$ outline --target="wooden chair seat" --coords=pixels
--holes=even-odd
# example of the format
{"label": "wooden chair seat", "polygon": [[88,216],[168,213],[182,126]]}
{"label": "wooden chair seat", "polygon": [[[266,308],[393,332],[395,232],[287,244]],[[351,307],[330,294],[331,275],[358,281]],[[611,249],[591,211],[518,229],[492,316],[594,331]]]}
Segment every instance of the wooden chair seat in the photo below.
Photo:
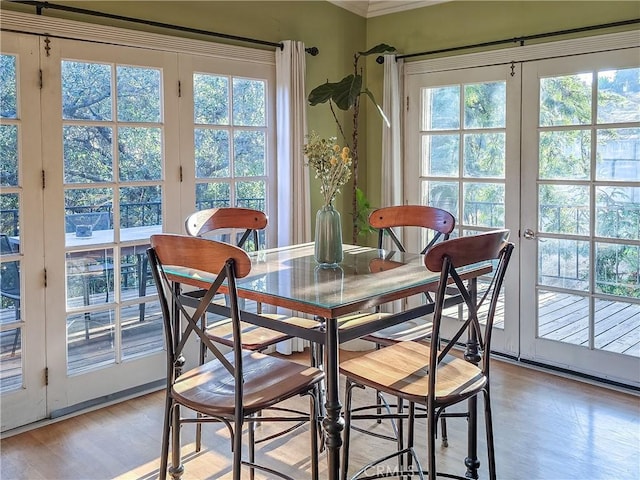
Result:
{"label": "wooden chair seat", "polygon": [[[428,369],[424,359],[429,357],[430,347],[429,343],[410,342],[400,342],[372,352],[359,358],[340,363],[340,372],[361,384],[392,395],[401,397],[415,403],[425,405],[429,394],[429,384]],[[438,368],[435,399],[445,405],[453,401],[457,402],[478,392],[486,385],[486,378],[478,366],[452,355],[446,355]]]}
{"label": "wooden chair seat", "polygon": [[[243,408],[245,416],[253,414],[306,391],[323,378],[324,374],[321,370],[279,358],[255,352],[245,351],[243,355]],[[221,362],[213,361],[197,367],[181,375],[173,385],[172,394],[178,402],[194,410],[211,416],[230,418],[234,416],[236,399],[234,379]],[[229,361],[233,361],[233,352],[224,355]]]}
{"label": "wooden chair seat", "polygon": [[[425,317],[412,320],[388,327],[382,329],[371,334],[361,337],[361,339],[373,342],[380,346],[388,346],[403,341],[421,341],[430,337],[432,330],[432,322],[431,317]],[[339,318],[339,328],[345,330],[363,324],[389,316],[391,314],[380,312],[375,312],[371,313],[363,313],[351,315]]]}
{"label": "wooden chair seat", "polygon": [[[279,342],[292,338],[291,336],[277,331],[261,327],[245,322],[240,322],[243,346],[246,350],[260,351]],[[205,334],[213,341],[232,347],[233,345],[233,322],[229,317],[214,323],[206,329]],[[279,314],[262,314],[262,316],[267,317],[290,324],[306,328],[315,328],[319,325],[319,321],[297,317],[289,317]]]}

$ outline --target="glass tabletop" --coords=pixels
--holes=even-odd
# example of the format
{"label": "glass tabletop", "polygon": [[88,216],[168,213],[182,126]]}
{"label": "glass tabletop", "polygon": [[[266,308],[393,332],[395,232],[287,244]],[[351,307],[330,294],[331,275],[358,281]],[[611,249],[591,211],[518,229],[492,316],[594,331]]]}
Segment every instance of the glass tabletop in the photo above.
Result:
{"label": "glass tabletop", "polygon": [[253,271],[246,277],[238,280],[237,285],[240,297],[244,291],[293,301],[302,304],[329,309],[371,302],[370,306],[377,304],[377,300],[398,293],[398,298],[405,297],[407,289],[420,288],[438,281],[439,274],[428,271],[423,262],[424,255],[382,250],[374,248],[349,245],[343,245],[344,260],[337,268],[321,268],[314,259],[314,243],[299,245],[250,253]]}

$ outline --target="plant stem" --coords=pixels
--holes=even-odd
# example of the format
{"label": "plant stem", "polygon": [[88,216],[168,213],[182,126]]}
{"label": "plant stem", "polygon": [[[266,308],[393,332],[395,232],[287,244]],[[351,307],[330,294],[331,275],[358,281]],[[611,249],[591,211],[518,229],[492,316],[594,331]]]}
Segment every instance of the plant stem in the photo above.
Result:
{"label": "plant stem", "polygon": [[348,140],[345,135],[344,131],[340,122],[338,119],[333,106],[333,102],[329,99],[329,106],[335,121],[339,129],[341,135],[344,141],[351,150],[351,146],[349,144]]}
{"label": "plant stem", "polygon": [[[355,100],[353,107],[352,153],[353,182],[352,197],[352,244],[356,244],[358,235],[358,225],[357,221],[358,215],[357,197],[356,193],[358,188],[358,170],[359,160],[358,148],[359,104],[360,96],[358,95]],[[354,55],[354,75],[358,75],[358,61],[360,57],[356,52]]]}

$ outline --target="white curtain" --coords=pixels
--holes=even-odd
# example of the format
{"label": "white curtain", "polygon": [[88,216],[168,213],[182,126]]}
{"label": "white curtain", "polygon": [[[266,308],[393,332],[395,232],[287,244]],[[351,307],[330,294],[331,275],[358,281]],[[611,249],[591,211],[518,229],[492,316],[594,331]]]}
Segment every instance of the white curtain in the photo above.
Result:
{"label": "white curtain", "polygon": [[[308,168],[304,164],[303,148],[307,129],[306,121],[305,66],[305,47],[302,42],[292,41],[283,41],[284,48],[276,51],[276,68],[277,168],[278,213],[277,218],[277,246],[284,246],[311,241],[311,224]],[[276,350],[281,353],[286,354],[304,350],[305,342],[299,339],[278,343]]]}
{"label": "white curtain", "polygon": [[277,220],[278,246],[284,246],[311,241],[310,199],[308,186],[309,182],[308,168],[304,164],[303,146],[305,142],[306,128],[305,61],[305,48],[303,42],[283,41],[284,48],[276,52],[276,91],[277,131],[277,170],[278,216]]}
{"label": "white curtain", "polygon": [[402,122],[403,86],[403,59],[395,59],[395,55],[384,55],[384,64],[383,110],[390,123],[390,128],[383,121],[382,142],[382,196],[382,206],[402,205],[404,199],[403,190]]}
{"label": "white curtain", "polygon": [[[382,202],[382,206],[402,205],[404,200],[403,190],[402,125],[403,83],[403,59],[396,59],[395,55],[384,55],[384,64],[383,109],[390,123],[389,128],[383,121],[382,144]],[[402,301],[396,301],[391,304],[383,305],[381,310],[389,312],[397,312],[402,310]],[[394,249],[392,241],[388,237],[383,242],[383,248]],[[398,236],[402,241],[402,232],[398,231]]]}

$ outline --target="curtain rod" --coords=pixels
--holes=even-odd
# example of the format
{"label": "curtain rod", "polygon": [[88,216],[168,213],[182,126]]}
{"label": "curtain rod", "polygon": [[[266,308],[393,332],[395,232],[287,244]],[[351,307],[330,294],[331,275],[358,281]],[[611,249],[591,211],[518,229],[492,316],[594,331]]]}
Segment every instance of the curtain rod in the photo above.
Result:
{"label": "curtain rod", "polygon": [[[37,15],[42,15],[42,9],[48,9],[59,10],[63,11],[124,21],[185,32],[217,37],[226,39],[280,48],[281,50],[285,47],[283,43],[279,43],[245,37],[203,30],[187,27],[146,20],[80,8],[56,4],[52,4],[48,2],[36,1],[12,0],[12,3],[29,5],[36,7],[36,11]],[[304,50],[312,56],[318,55],[319,51],[317,47],[309,47]]]}
{"label": "curtain rod", "polygon": [[[426,55],[450,52],[463,50],[482,47],[489,47],[509,43],[520,43],[520,46],[524,46],[525,41],[568,34],[595,30],[613,27],[622,26],[640,23],[640,18],[625,20],[611,23],[595,25],[545,33],[524,36],[487,42],[475,44],[421,52],[409,54],[397,55],[395,57],[396,59],[407,58]],[[384,64],[384,56],[379,56],[376,60],[377,63]]]}

